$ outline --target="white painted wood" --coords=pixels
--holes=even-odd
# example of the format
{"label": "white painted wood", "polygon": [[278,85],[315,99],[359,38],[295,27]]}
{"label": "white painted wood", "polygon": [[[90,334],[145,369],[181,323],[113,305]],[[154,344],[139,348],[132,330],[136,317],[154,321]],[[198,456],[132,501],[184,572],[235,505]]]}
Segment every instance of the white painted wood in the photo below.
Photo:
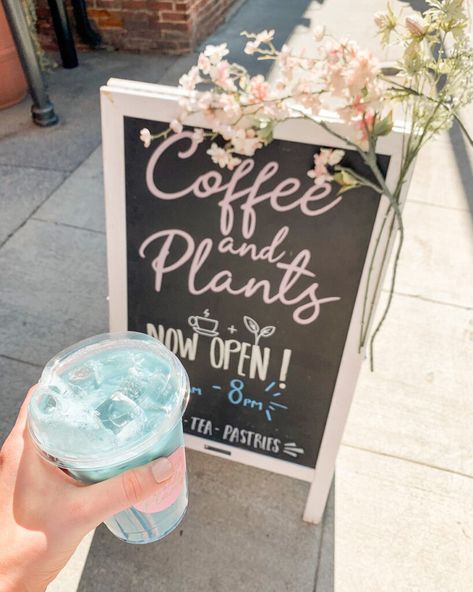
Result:
{"label": "white painted wood", "polygon": [[[116,79],[112,79],[101,89],[104,150],[104,157],[110,301],[110,330],[127,330],[127,313],[125,196],[123,126],[123,117],[129,116],[165,122],[171,121],[179,113],[178,98],[184,95],[183,91],[173,87]],[[284,461],[190,435],[186,435],[186,445],[191,448],[239,462],[312,482],[304,516],[305,522],[320,523],[332,479],[337,455],[364,353],[360,351],[359,342],[363,304],[370,263],[375,246],[376,239],[389,206],[388,198],[382,197],[357,296],[316,467],[303,467]],[[342,148],[350,148],[315,124],[302,120],[291,120],[278,125],[274,135],[277,139]],[[391,134],[379,139],[377,152],[391,157],[386,183],[393,188],[400,168],[403,128],[397,124]],[[394,242],[394,235],[389,242],[386,225],[373,265],[373,279],[381,275],[380,287],[386,270],[381,264],[385,245],[391,252]],[[330,113],[323,113],[324,120],[328,122],[340,133],[346,132],[347,127]],[[185,122],[198,127],[205,127],[202,115],[196,114]],[[380,290],[375,291],[374,286],[377,282],[371,281],[371,288],[367,296],[369,302],[378,300]],[[408,181],[402,193],[401,202],[406,198]],[[232,454],[227,455],[219,449]]]}

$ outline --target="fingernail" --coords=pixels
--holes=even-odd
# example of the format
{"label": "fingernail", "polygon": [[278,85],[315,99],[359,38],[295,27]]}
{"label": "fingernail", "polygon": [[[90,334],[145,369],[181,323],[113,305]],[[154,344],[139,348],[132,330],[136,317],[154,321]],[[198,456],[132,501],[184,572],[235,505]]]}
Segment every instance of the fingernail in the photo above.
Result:
{"label": "fingernail", "polygon": [[168,459],[163,457],[164,458],[160,458],[153,462],[152,467],[151,466],[153,476],[156,482],[160,483],[167,480],[173,475],[174,471],[173,465]]}

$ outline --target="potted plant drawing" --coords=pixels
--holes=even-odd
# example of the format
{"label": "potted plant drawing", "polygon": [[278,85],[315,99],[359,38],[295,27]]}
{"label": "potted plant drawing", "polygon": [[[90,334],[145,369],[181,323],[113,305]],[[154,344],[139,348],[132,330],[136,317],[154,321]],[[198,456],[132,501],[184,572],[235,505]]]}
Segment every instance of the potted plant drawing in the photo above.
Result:
{"label": "potted plant drawing", "polygon": [[259,342],[262,337],[267,338],[273,335],[276,329],[276,326],[267,326],[260,328],[260,327],[256,320],[246,315],[243,318],[245,326],[249,332],[253,334],[255,339],[255,345],[259,345]]}

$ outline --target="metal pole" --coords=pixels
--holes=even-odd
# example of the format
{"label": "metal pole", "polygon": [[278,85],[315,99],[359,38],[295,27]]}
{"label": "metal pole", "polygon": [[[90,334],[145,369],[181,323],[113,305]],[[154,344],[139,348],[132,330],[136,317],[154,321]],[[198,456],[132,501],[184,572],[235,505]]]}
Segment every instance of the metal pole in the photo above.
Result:
{"label": "metal pole", "polygon": [[102,43],[102,39],[99,33],[92,28],[87,12],[86,0],[72,0],[74,14],[77,32],[83,41],[93,48],[98,48]]}
{"label": "metal pole", "polygon": [[41,71],[30,34],[30,32],[19,0],[3,0],[6,15],[19,55],[28,83],[33,102],[31,110],[34,123],[44,127],[53,125],[58,122],[58,118],[54,110],[54,107],[47,95]]}
{"label": "metal pole", "polygon": [[70,27],[66,9],[65,10],[64,0],[48,0],[48,2],[61,57],[63,67],[70,69],[74,68],[78,66],[78,60],[72,32]]}

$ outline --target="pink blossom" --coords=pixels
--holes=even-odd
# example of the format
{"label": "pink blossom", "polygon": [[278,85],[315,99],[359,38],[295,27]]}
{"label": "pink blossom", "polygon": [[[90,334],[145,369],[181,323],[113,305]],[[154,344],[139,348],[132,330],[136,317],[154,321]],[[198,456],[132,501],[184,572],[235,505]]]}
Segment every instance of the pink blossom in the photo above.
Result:
{"label": "pink blossom", "polygon": [[213,131],[221,135],[225,140],[230,141],[234,136],[236,132],[237,128],[230,124],[222,122],[218,117],[216,117],[213,126]]}
{"label": "pink blossom", "polygon": [[245,130],[241,128],[236,131],[231,140],[232,144],[234,148],[235,152],[248,156],[252,156],[257,149],[261,148],[262,144],[261,139],[257,135],[255,131],[251,128]]}
{"label": "pink blossom", "polygon": [[314,168],[308,171],[307,174],[310,178],[314,179],[314,183],[317,185],[320,185],[326,182],[333,180],[333,177],[329,174],[328,170],[325,165],[321,164],[317,164]]}
{"label": "pink blossom", "polygon": [[147,148],[150,146],[152,138],[150,131],[146,128],[144,128],[140,130],[140,139],[143,143],[145,148]]}
{"label": "pink blossom", "polygon": [[288,45],[284,44],[281,49],[279,54],[278,63],[281,69],[283,75],[286,80],[292,80],[294,74],[294,70],[297,65],[297,61],[292,54],[290,49]]}
{"label": "pink blossom", "polygon": [[245,46],[244,51],[245,54],[251,55],[255,53],[259,46],[259,44],[254,40],[252,41],[248,41]]}
{"label": "pink blossom", "polygon": [[300,102],[303,106],[309,109],[314,113],[318,113],[322,106],[320,96],[313,88],[313,84],[310,80],[302,79],[296,85],[293,90],[293,98],[296,102]]}
{"label": "pink blossom", "polygon": [[343,96],[346,89],[345,72],[342,65],[338,63],[329,64],[328,75],[328,81],[329,87],[334,95],[335,96]]}
{"label": "pink blossom", "polygon": [[375,119],[375,115],[370,112],[366,112],[362,118],[356,122],[355,126],[358,131],[358,137],[362,143],[366,143],[369,137],[369,133],[371,132],[374,124]]}
{"label": "pink blossom", "polygon": [[249,55],[254,54],[259,47],[262,43],[266,44],[272,41],[275,31],[273,30],[267,31],[269,30],[265,30],[254,36],[254,40],[248,41],[245,47],[244,52]]}
{"label": "pink blossom", "polygon": [[182,88],[189,91],[194,90],[196,85],[202,81],[200,75],[198,66],[193,66],[188,73],[183,75],[179,80],[179,84],[180,84]]}
{"label": "pink blossom", "polygon": [[241,109],[240,105],[238,101],[233,94],[224,93],[218,97],[219,106],[223,111],[226,116],[231,119],[235,119],[241,116]]}
{"label": "pink blossom", "polygon": [[226,91],[232,92],[236,91],[236,87],[233,81],[230,77],[230,65],[228,61],[222,60],[215,68],[211,75],[213,81],[221,88]]}
{"label": "pink blossom", "polygon": [[205,74],[209,75],[211,68],[211,64],[210,60],[205,54],[201,53],[198,58],[198,62],[197,65],[200,70]]}
{"label": "pink blossom", "polygon": [[264,104],[261,112],[268,117],[275,120],[281,121],[289,117],[289,111],[283,101],[274,101]]}
{"label": "pink blossom", "polygon": [[214,96],[212,92],[208,91],[205,92],[199,95],[197,105],[200,110],[206,111],[211,108],[214,102]]}
{"label": "pink blossom", "polygon": [[324,37],[326,33],[326,29],[324,25],[319,25],[314,28],[313,33],[314,38],[316,42],[321,42]]}
{"label": "pink blossom", "polygon": [[203,55],[209,59],[211,65],[215,66],[219,64],[223,57],[229,53],[226,42],[217,46],[213,45],[208,45],[204,50]]}
{"label": "pink blossom", "polygon": [[326,165],[333,166],[339,163],[342,159],[345,153],[343,150],[321,148],[319,153],[314,154],[314,168],[306,173],[309,177],[314,179],[314,184],[319,185],[331,181],[333,178]]}
{"label": "pink blossom", "polygon": [[351,61],[347,70],[347,85],[350,95],[358,94],[363,89],[368,87],[371,81],[375,79],[379,72],[379,63],[370,51],[358,51]]}
{"label": "pink blossom", "polygon": [[177,119],[173,119],[170,123],[169,126],[172,131],[176,133],[178,133],[182,132],[183,128],[183,126],[181,122]]}
{"label": "pink blossom", "polygon": [[265,80],[262,75],[258,75],[251,78],[248,89],[249,95],[250,93],[249,104],[254,103],[263,102],[267,98],[269,91],[269,84]]}
{"label": "pink blossom", "polygon": [[219,147],[216,143],[212,143],[211,148],[205,152],[211,157],[212,161],[216,164],[221,168],[227,168],[232,171],[242,160],[233,156],[231,152],[227,151],[223,148]]}
{"label": "pink blossom", "polygon": [[194,128],[193,134],[192,137],[193,141],[197,143],[202,143],[204,140],[205,134],[203,129],[199,128]]}

